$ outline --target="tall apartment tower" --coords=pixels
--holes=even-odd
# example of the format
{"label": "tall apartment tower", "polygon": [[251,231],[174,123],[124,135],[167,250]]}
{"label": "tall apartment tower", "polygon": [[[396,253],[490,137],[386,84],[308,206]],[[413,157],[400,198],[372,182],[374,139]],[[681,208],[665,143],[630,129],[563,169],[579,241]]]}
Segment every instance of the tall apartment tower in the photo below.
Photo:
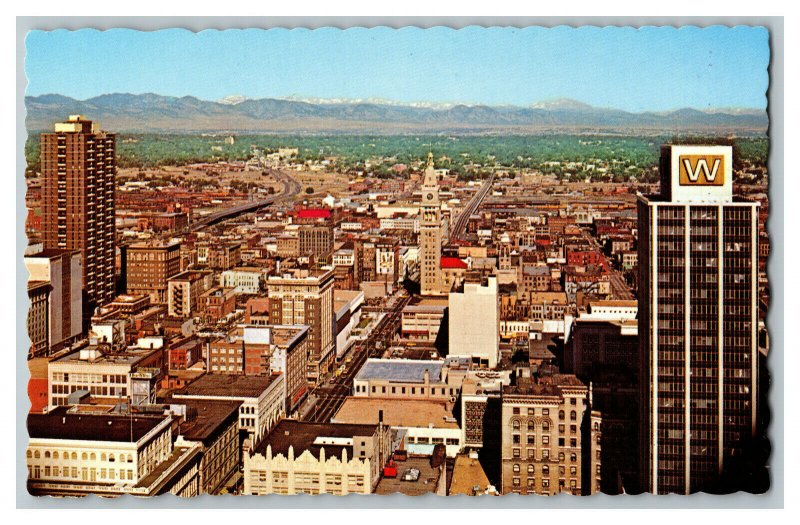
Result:
{"label": "tall apartment tower", "polygon": [[732,148],[728,146],[672,146],[662,146],[660,167],[661,195],[638,196],[639,260],[639,300],[641,443],[641,479],[644,490],[657,494],[731,491],[742,487],[731,486],[744,478],[756,431],[757,369],[757,258],[758,252],[757,203],[732,196]]}
{"label": "tall apartment tower", "polygon": [[315,386],[332,370],[336,354],[335,318],[333,293],[334,285],[334,271],[332,267],[323,267],[319,269],[293,269],[280,275],[268,276],[266,286],[268,291],[270,322],[276,325],[305,325],[309,327],[308,343],[309,353],[306,374],[309,384]]}
{"label": "tall apartment tower", "polygon": [[448,292],[443,290],[440,262],[441,254],[441,210],[439,196],[438,180],[434,169],[433,154],[429,153],[422,186],[421,220],[420,225],[420,286],[422,295],[444,295]]}
{"label": "tall apartment tower", "polygon": [[115,135],[99,130],[96,124],[79,115],[73,115],[65,122],[55,124],[54,132],[41,134],[41,165],[43,197],[43,241],[45,249],[80,250],[82,258],[82,286],[84,297],[84,308],[88,312],[113,300],[115,293]]}

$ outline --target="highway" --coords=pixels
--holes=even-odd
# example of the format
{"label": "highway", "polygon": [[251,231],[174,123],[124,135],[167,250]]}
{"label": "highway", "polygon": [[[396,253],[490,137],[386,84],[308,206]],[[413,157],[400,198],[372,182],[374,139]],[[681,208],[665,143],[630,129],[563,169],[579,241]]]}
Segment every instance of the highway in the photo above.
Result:
{"label": "highway", "polygon": [[270,169],[268,170],[274,178],[283,184],[283,189],[281,192],[261,200],[249,202],[234,206],[212,213],[192,222],[189,226],[187,231],[191,232],[200,230],[206,227],[228,219],[266,207],[280,201],[284,201],[292,198],[300,192],[300,183],[288,175],[280,171]]}
{"label": "highway", "polygon": [[490,177],[482,186],[478,192],[470,201],[458,216],[450,230],[449,242],[453,242],[460,239],[464,236],[469,217],[474,214],[492,187],[496,174],[492,173]]}
{"label": "highway", "polygon": [[352,361],[346,365],[345,371],[340,377],[332,379],[314,389],[309,396],[313,406],[308,409],[302,419],[309,422],[325,423],[329,422],[339,409],[345,400],[352,392],[354,378],[369,357],[379,357],[387,348],[400,328],[402,310],[410,300],[410,296],[400,296],[389,310],[385,312],[383,317],[364,341],[357,342],[352,349]]}

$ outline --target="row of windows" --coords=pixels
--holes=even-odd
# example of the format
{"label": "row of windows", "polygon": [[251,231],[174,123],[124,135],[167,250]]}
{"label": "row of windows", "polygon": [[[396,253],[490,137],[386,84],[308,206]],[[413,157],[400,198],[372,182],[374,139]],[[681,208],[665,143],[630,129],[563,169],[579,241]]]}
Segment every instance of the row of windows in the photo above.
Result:
{"label": "row of windows", "polygon": [[[66,460],[77,461],[79,456],[77,452],[55,451],[46,450],[42,453],[39,449],[32,450],[28,449],[25,456],[29,459],[41,459]],[[81,461],[96,461],[99,456],[100,461],[116,462],[118,456],[113,453],[102,453],[98,456],[95,452],[88,453],[83,451],[80,456]],[[133,463],[133,456],[130,454],[120,454],[118,457],[120,462],[124,462]]]}

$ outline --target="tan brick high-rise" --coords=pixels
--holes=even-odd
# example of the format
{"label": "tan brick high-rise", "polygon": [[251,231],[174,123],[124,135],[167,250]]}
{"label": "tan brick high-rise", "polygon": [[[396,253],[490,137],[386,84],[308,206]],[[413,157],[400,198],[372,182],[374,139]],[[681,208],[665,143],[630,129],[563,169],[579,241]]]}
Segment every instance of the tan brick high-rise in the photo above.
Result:
{"label": "tan brick high-rise", "polygon": [[84,304],[89,309],[109,303],[115,295],[115,134],[100,131],[97,125],[79,115],[73,115],[65,122],[55,124],[54,132],[41,134],[41,165],[43,196],[43,243],[47,249],[80,250],[82,256]]}

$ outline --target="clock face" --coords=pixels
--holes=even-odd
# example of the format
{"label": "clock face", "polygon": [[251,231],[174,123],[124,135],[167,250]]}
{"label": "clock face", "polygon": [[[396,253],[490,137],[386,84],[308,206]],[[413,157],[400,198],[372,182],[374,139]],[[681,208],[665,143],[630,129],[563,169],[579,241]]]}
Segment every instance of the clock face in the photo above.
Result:
{"label": "clock face", "polygon": [[430,201],[434,198],[432,193],[428,193],[426,196],[426,199]]}

